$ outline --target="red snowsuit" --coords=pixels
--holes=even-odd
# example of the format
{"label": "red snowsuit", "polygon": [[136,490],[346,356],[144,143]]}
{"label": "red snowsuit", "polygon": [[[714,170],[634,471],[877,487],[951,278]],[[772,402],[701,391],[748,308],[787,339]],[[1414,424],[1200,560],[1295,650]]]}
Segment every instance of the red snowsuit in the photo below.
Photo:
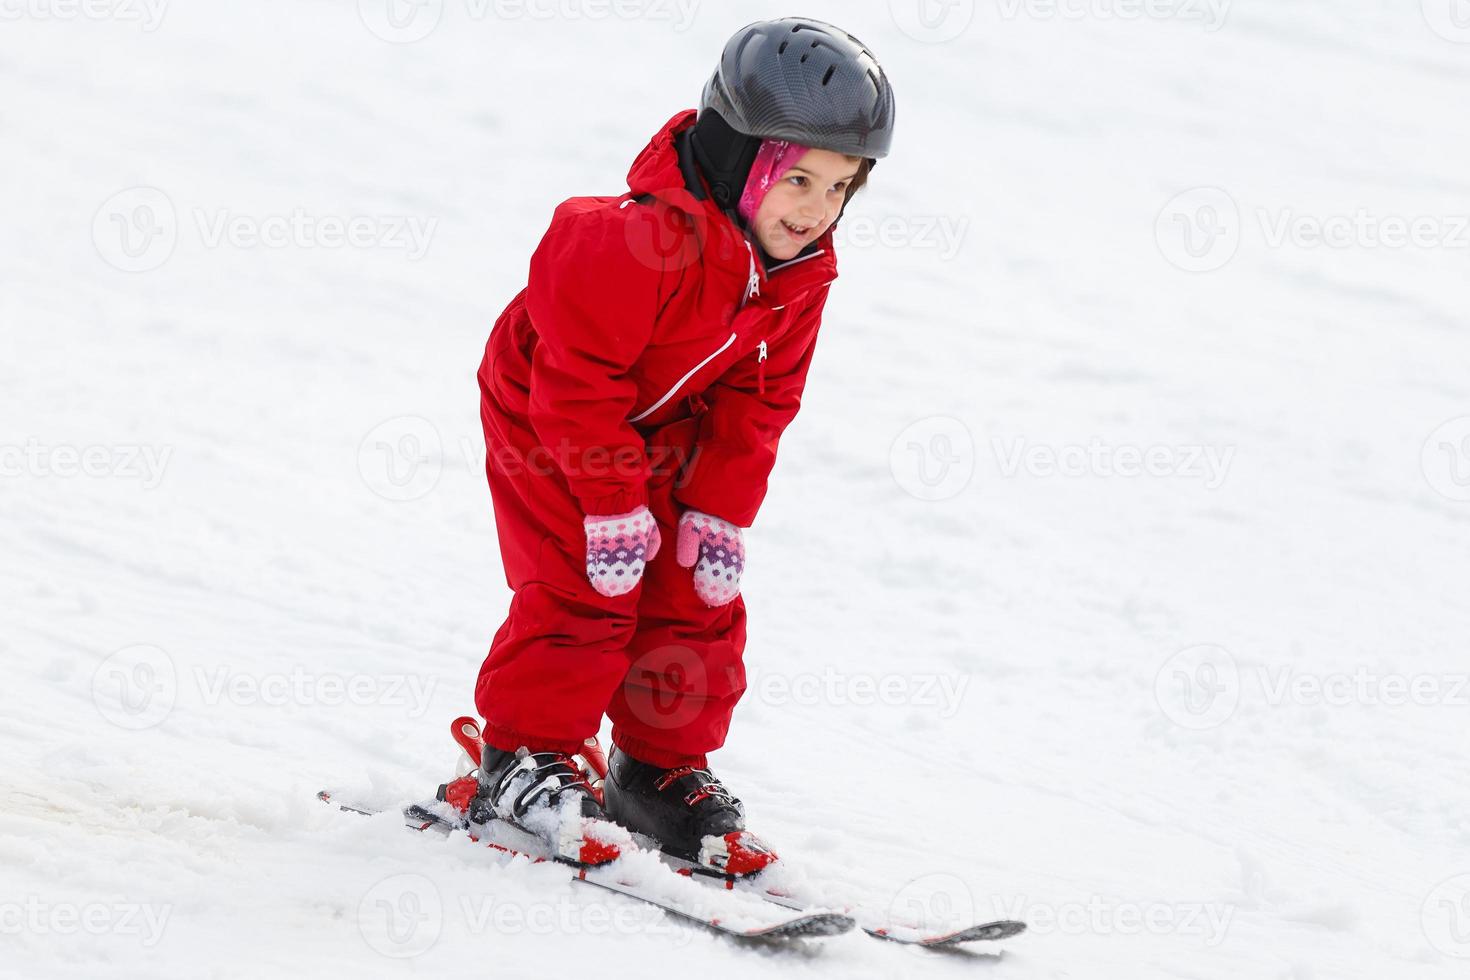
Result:
{"label": "red snowsuit", "polygon": [[[514,597],[478,677],[476,699],[487,741],[500,748],[575,751],[609,714],[615,743],[635,758],[662,766],[705,765],[705,753],[722,746],[734,706],[744,690],[745,609],[742,597],[710,609],[694,593],[691,570],[677,565],[673,553],[679,514],[693,508],[748,528],[762,503],[781,434],[797,413],[830,283],[837,275],[831,230],[799,257],[766,270],[746,235],[705,195],[701,201],[687,190],[674,136],[693,125],[697,113],[687,109],[666,123],[631,165],[626,195],[570,198],[559,206],[530,263],[528,286],[506,307],[493,328],[479,373],[487,468],[504,568]],[[611,599],[596,592],[586,579],[583,516],[624,514],[646,503],[665,542],[634,591]]]}

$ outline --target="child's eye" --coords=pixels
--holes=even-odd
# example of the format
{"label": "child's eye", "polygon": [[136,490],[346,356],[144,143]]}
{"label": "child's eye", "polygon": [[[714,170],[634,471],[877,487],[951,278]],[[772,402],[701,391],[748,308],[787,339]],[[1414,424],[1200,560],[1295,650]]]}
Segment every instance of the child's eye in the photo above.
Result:
{"label": "child's eye", "polygon": [[795,175],[789,179],[798,186],[805,186],[806,177]]}
{"label": "child's eye", "polygon": [[845,181],[833,186],[833,191],[841,193],[845,191],[849,183]]}

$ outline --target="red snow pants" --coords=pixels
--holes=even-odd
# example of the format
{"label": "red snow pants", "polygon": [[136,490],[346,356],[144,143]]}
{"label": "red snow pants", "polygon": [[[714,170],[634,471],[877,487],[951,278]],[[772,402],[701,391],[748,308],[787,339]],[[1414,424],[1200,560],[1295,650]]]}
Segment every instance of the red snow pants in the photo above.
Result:
{"label": "red snow pants", "polygon": [[482,397],[481,414],[487,449],[486,465],[504,570],[513,595],[507,618],[496,633],[477,680],[476,701],[487,743],[509,751],[526,744],[534,751],[576,751],[587,737],[597,734],[604,713],[613,720],[612,741],[632,757],[658,766],[706,765],[705,754],[723,745],[733,709],[746,687],[742,656],[747,636],[744,597],[711,609],[694,593],[692,572],[675,561],[676,530],[681,511],[672,495],[683,467],[694,451],[699,416],[672,422],[645,436],[650,466],[649,507],[658,523],[662,543],[637,589],[612,599],[594,591],[586,576],[583,513],[563,474],[524,419],[513,418],[490,397]]}

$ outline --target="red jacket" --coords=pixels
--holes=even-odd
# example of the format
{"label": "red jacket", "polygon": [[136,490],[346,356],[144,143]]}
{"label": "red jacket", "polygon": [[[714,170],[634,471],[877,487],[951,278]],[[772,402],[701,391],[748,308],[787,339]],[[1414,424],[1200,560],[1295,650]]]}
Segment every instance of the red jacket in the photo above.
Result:
{"label": "red jacket", "polygon": [[586,514],[621,514],[647,502],[646,436],[664,425],[698,415],[697,451],[673,494],[680,503],[746,527],[752,524],[763,499],[781,434],[798,412],[826,298],[837,271],[831,230],[792,260],[764,268],[757,248],[708,197],[698,200],[687,190],[674,136],[693,125],[697,113],[690,109],[676,114],[636,157],[628,176],[629,192],[620,196],[576,197],[561,203],[531,260],[528,282],[495,323],[479,374],[483,395],[501,411],[526,422],[560,465]]}

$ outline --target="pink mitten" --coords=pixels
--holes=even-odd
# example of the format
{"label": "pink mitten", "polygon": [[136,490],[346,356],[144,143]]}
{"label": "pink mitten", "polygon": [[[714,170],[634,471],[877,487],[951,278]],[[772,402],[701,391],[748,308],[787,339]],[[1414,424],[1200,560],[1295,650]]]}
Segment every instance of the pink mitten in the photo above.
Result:
{"label": "pink mitten", "polygon": [[585,516],[584,523],[587,544],[586,561],[587,577],[596,591],[607,597],[615,597],[631,591],[640,583],[646,562],[654,558],[660,546],[660,537],[656,521],[646,505],[626,514],[611,516]]}
{"label": "pink mitten", "polygon": [[695,592],[706,604],[713,607],[730,603],[738,593],[745,560],[742,529],[720,518],[694,510],[688,510],[680,517],[676,546],[676,560],[681,567],[692,567]]}

